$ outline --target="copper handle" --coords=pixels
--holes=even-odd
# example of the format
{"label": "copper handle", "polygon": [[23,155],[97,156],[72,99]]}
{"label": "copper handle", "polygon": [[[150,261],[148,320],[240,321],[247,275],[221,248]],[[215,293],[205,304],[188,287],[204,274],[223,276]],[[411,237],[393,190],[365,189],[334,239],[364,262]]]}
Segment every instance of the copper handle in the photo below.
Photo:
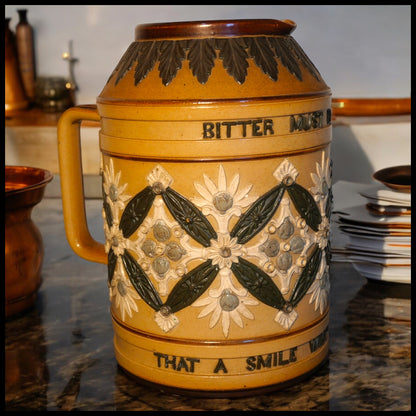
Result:
{"label": "copper handle", "polygon": [[372,99],[362,98],[351,98],[346,99],[340,98],[332,98],[332,112],[334,116],[377,116],[400,115],[411,114],[411,98],[386,98],[380,99],[376,98]]}

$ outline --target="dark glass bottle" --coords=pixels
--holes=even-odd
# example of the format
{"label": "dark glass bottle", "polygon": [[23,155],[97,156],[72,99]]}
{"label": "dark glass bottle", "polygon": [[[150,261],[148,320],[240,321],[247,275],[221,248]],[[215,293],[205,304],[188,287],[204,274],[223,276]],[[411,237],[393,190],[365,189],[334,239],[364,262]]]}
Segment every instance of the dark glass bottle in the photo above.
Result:
{"label": "dark glass bottle", "polygon": [[35,61],[33,28],[29,23],[27,19],[27,9],[21,9],[17,10],[19,15],[19,21],[16,27],[16,41],[18,56],[19,66],[25,91],[27,96],[30,101],[34,101],[35,95],[35,84],[36,78]]}
{"label": "dark glass bottle", "polygon": [[21,77],[18,64],[15,39],[15,35],[9,26],[10,18],[6,18],[5,21],[5,110],[6,114],[10,111],[18,110],[26,108],[28,104]]}

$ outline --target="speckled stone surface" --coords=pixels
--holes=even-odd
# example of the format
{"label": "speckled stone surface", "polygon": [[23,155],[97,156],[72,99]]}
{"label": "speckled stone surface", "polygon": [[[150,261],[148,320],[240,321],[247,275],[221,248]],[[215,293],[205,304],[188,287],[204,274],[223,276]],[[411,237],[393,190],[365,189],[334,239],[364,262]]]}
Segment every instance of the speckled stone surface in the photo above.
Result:
{"label": "speckled stone surface", "polygon": [[[45,198],[33,211],[32,217],[43,235],[45,251],[41,286],[36,304],[32,309],[21,315],[7,320],[5,326],[5,410],[134,410],[219,411],[242,410],[352,411],[369,410],[379,411],[390,410],[411,411],[411,349],[410,288],[404,285],[398,287],[366,281],[349,264],[337,263],[331,266],[331,298],[329,336],[330,350],[328,362],[307,379],[290,387],[270,393],[240,398],[205,398],[187,397],[161,391],[155,388],[141,385],[119,368],[114,357],[112,341],[113,333],[109,309],[106,266],[86,261],[74,254],[67,243],[63,222],[61,200],[57,198]],[[86,200],[90,228],[95,238],[103,242],[101,202],[97,200]]]}

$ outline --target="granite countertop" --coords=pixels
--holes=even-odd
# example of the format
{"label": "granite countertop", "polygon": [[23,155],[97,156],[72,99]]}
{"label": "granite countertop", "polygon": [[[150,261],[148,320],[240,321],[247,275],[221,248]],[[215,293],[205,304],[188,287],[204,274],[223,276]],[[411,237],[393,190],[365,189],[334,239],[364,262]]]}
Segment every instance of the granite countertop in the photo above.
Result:
{"label": "granite countertop", "polygon": [[[46,198],[33,210],[32,218],[42,233],[45,249],[45,255],[42,274],[43,281],[34,307],[21,315],[8,319],[5,324],[5,410],[201,410],[319,410],[379,411],[390,410],[409,411],[411,407],[411,349],[410,286],[366,281],[347,263],[334,263],[331,267],[331,282],[329,338],[330,351],[327,363],[304,381],[279,391],[250,397],[205,399],[176,395],[138,384],[117,365],[113,351],[113,332],[109,309],[106,266],[86,261],[74,254],[67,243],[63,222],[61,200],[57,198]],[[98,240],[103,241],[101,201],[93,199],[85,201],[91,233]]]}

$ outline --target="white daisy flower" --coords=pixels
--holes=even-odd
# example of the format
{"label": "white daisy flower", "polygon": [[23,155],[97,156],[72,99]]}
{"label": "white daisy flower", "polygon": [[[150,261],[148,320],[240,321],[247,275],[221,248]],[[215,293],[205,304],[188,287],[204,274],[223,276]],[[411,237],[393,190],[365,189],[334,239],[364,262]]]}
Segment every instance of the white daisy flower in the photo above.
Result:
{"label": "white daisy flower", "polygon": [[319,227],[318,232],[314,235],[314,239],[317,244],[318,244],[320,249],[324,250],[328,244],[328,240],[330,233],[330,224],[328,219],[325,215],[324,217],[323,215],[321,223],[320,222]]}
{"label": "white daisy flower", "polygon": [[243,329],[243,323],[242,316],[248,319],[254,319],[254,314],[246,307],[259,304],[255,299],[248,297],[246,289],[239,289],[235,288],[231,280],[231,271],[228,269],[224,269],[219,272],[221,280],[220,289],[211,289],[208,296],[194,302],[192,306],[197,307],[204,306],[204,309],[199,313],[198,318],[202,318],[211,314],[209,325],[210,329],[216,326],[221,319],[222,330],[224,337],[228,338],[231,320]]}
{"label": "white daisy flower", "polygon": [[211,246],[206,249],[207,258],[212,260],[212,265],[219,265],[220,269],[226,268],[230,268],[232,264],[238,262],[238,257],[243,254],[243,249],[242,245],[237,243],[237,237],[231,238],[229,234],[218,234],[217,240],[211,240]]}
{"label": "white daisy flower", "polygon": [[198,183],[193,183],[196,189],[203,198],[194,198],[193,201],[197,206],[203,207],[207,206],[216,210],[220,214],[225,214],[232,208],[238,208],[240,209],[248,206],[255,201],[256,197],[249,197],[248,195],[253,185],[249,185],[239,191],[238,190],[240,179],[240,175],[236,174],[227,186],[227,178],[223,166],[219,165],[218,185],[215,184],[207,175],[203,174],[205,186]]}
{"label": "white daisy flower", "polygon": [[119,211],[122,211],[124,209],[126,201],[130,199],[130,195],[125,194],[124,192],[128,184],[126,183],[120,186],[119,181],[120,183],[121,172],[119,171],[116,175],[114,169],[114,164],[111,158],[109,162],[105,167],[103,171],[103,184],[104,192],[106,196],[106,200],[111,208],[113,216],[113,221],[118,224]]}
{"label": "white daisy flower", "polygon": [[107,254],[110,250],[112,248],[115,255],[119,256],[123,254],[126,248],[128,248],[129,240],[125,239],[122,232],[119,228],[117,224],[114,224],[110,229],[105,221],[104,224],[104,229],[106,240],[104,247]]}
{"label": "white daisy flower", "polygon": [[315,185],[314,187],[310,188],[312,194],[317,202],[325,201],[328,195],[331,184],[331,178],[330,159],[328,158],[325,159],[325,155],[326,154],[322,153],[322,164],[316,163],[316,169],[317,173],[311,173],[311,177]]}
{"label": "white daisy flower", "polygon": [[329,275],[329,267],[326,263],[325,256],[322,261],[320,266],[320,270],[318,271],[317,276],[314,282],[309,289],[307,293],[312,295],[310,299],[309,303],[315,302],[315,310],[319,309],[321,314],[325,311],[328,304],[329,292],[330,288]]}
{"label": "white daisy flower", "polygon": [[135,300],[140,298],[138,294],[132,285],[129,279],[125,276],[124,271],[119,262],[118,263],[115,272],[111,281],[109,292],[110,301],[114,301],[114,306],[120,310],[122,320],[125,321],[126,314],[131,318],[133,311],[138,312],[138,308]]}

